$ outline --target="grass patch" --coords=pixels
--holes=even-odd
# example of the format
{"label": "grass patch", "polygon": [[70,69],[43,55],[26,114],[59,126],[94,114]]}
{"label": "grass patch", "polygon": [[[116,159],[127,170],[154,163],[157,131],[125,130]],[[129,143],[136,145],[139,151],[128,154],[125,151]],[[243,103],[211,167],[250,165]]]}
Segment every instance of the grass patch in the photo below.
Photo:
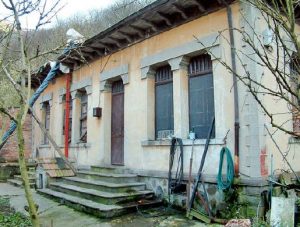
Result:
{"label": "grass patch", "polygon": [[0,198],[0,226],[3,227],[30,227],[32,226],[31,221],[29,218],[18,212],[14,212],[16,211],[14,209],[10,207],[9,200],[9,198],[1,197]]}

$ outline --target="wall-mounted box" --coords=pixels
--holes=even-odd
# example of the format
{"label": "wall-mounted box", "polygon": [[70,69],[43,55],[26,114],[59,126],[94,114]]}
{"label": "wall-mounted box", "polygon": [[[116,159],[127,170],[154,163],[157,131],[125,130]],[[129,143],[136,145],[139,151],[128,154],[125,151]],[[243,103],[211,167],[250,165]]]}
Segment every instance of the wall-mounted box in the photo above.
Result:
{"label": "wall-mounted box", "polygon": [[98,107],[94,107],[96,108],[93,108],[93,117],[98,117],[99,119],[102,115],[102,108]]}

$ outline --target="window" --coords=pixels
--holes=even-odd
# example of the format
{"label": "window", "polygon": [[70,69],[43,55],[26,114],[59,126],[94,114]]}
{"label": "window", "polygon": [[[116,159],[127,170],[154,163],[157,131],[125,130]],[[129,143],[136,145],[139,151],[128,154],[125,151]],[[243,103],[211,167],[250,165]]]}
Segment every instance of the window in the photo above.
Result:
{"label": "window", "polygon": [[[214,88],[213,84],[212,63],[209,54],[205,54],[192,58],[189,64],[189,123],[190,131],[194,131],[196,135],[196,138],[206,138],[214,115]],[[211,137],[214,138],[215,136],[215,129]]]}
{"label": "window", "polygon": [[[50,106],[49,102],[45,102],[43,105],[44,113],[45,113],[44,118],[44,123],[46,131],[49,133],[50,125]],[[47,136],[45,135],[47,134],[44,134],[43,143],[45,144],[49,144],[49,141]]]}
{"label": "window", "polygon": [[80,107],[81,105],[80,114],[80,141],[86,143],[87,141],[87,120],[88,102],[88,97],[85,91],[81,93]]}
{"label": "window", "polygon": [[300,114],[297,108],[300,104],[299,99],[300,94],[299,85],[299,61],[294,58],[294,59],[291,60],[290,65],[290,71],[291,77],[290,75],[291,83],[291,87],[294,93],[298,95],[298,97],[294,97],[296,96],[292,95],[292,101],[294,105],[293,107],[292,105],[293,124],[293,131],[298,135],[300,135]]}
{"label": "window", "polygon": [[156,138],[165,138],[169,135],[173,134],[174,130],[173,109],[173,77],[170,65],[169,66],[161,67],[156,70],[155,81],[155,132]]}
{"label": "window", "polygon": [[[71,143],[71,139],[72,127],[72,102],[70,99],[69,108],[69,127],[68,142]],[[65,107],[66,107],[64,103],[63,123],[63,135],[65,135],[65,120],[66,112]]]}

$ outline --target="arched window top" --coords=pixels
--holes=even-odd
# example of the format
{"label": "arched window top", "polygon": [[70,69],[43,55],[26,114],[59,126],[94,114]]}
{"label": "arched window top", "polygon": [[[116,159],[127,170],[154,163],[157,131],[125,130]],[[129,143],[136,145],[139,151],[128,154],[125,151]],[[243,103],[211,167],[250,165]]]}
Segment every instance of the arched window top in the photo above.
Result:
{"label": "arched window top", "polygon": [[204,74],[212,71],[212,65],[211,56],[208,54],[204,54],[191,58],[189,65],[189,75],[191,76],[195,75]]}

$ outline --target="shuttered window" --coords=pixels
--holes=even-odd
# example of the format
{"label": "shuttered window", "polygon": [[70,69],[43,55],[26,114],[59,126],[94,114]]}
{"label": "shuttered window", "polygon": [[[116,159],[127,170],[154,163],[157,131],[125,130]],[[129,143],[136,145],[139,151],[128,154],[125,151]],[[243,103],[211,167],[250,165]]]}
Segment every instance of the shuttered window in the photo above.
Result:
{"label": "shuttered window", "polygon": [[86,143],[87,141],[87,120],[88,102],[88,97],[86,93],[87,92],[82,92],[81,99],[81,107],[80,124],[80,141]]}
{"label": "shuttered window", "polygon": [[[43,106],[45,113],[44,123],[46,131],[49,133],[50,127],[50,106],[49,102],[45,102],[43,105]],[[44,134],[43,143],[45,144],[49,144],[49,141],[47,136],[45,135],[47,134]]]}
{"label": "shuttered window", "polygon": [[[209,55],[205,54],[192,58],[189,65],[189,123],[190,131],[194,131],[196,134],[196,138],[206,138],[214,115],[214,89],[213,82],[212,63]],[[212,137],[213,139],[215,136],[215,132],[213,132]]]}
{"label": "shuttered window", "polygon": [[173,133],[174,129],[173,110],[173,77],[172,72],[170,66],[164,66],[166,67],[161,67],[156,70],[155,81],[155,132],[156,138],[164,138]]}
{"label": "shuttered window", "polygon": [[[71,139],[72,127],[72,101],[70,101],[69,106],[69,129],[68,142],[71,143]],[[63,135],[65,135],[65,121],[66,111],[64,108],[63,121]]]}

